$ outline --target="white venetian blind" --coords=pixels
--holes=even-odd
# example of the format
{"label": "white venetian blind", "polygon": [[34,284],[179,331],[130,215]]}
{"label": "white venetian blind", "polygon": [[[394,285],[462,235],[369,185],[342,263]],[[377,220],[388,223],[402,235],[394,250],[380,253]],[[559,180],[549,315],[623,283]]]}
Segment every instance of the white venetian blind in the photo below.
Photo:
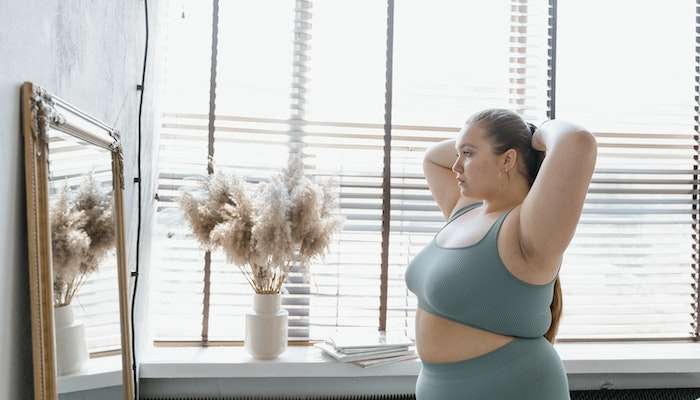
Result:
{"label": "white venetian blind", "polygon": [[204,256],[186,225],[177,205],[180,187],[197,188],[198,179],[207,175],[209,94],[212,18],[212,1],[169,1],[164,4],[163,27],[163,41],[165,48],[164,74],[160,138],[157,212],[153,240],[153,326],[155,337],[162,340],[199,340],[202,332],[203,278]]}
{"label": "white venetian blind", "polygon": [[[160,147],[157,225],[154,234],[156,340],[243,340],[243,314],[251,308],[252,290],[236,266],[226,263],[222,252],[212,252],[210,264],[190,233],[175,202],[179,187],[193,188],[207,176],[207,157],[213,153],[214,169],[235,173],[256,184],[285,166],[291,146],[301,145],[307,174],[337,179],[342,214],[348,219],[342,232],[336,235],[326,258],[310,265],[312,281],[306,281],[297,267],[287,280],[282,306],[289,311],[289,340],[318,339],[335,330],[380,328],[414,335],[416,299],[404,286],[405,267],[445,222],[429,192],[421,168],[423,153],[430,144],[453,137],[469,115],[485,108],[512,108],[532,122],[551,116],[576,121],[595,133],[599,144],[599,160],[577,235],[565,256],[561,277],[565,304],[558,339],[688,337],[691,320],[694,258],[693,193],[693,39],[692,2],[685,1],[663,9],[665,31],[646,29],[655,10],[647,7],[559,1],[558,42],[554,42],[555,3],[511,0],[461,2],[405,0],[394,2],[393,41],[387,42],[387,3],[367,0],[349,3],[320,0],[250,1],[169,2],[164,27],[168,43]],[[386,298],[382,299],[383,183],[391,185]],[[388,84],[392,83],[390,177],[385,178],[385,104]],[[387,43],[392,44],[391,74],[387,74]],[[212,62],[212,35],[219,42]],[[384,300],[386,308],[385,322],[379,308]],[[582,22],[596,20],[596,30]],[[213,136],[209,135],[210,116],[214,123]],[[617,22],[624,20],[627,30],[621,31]],[[651,62],[639,63],[643,54]],[[555,74],[555,43],[558,60]]]}
{"label": "white venetian blind", "polygon": [[[304,153],[307,157],[307,173],[333,177],[340,186],[339,200],[342,214],[347,218],[342,232],[336,235],[325,259],[310,265],[313,279],[310,313],[311,338],[321,338],[339,329],[353,329],[377,331],[380,321],[380,285],[382,238],[382,193],[384,154],[384,125],[387,16],[387,2],[367,0],[340,3],[332,0],[314,1],[309,55],[310,65],[306,117],[308,121],[303,139]],[[361,21],[362,29],[357,29],[357,21]]]}
{"label": "white venetian blind", "polygon": [[[266,2],[246,1],[220,1],[216,85],[216,109],[214,153],[215,168],[243,177],[252,184],[265,180],[285,166],[288,155],[287,121],[290,104],[294,7],[294,1]],[[211,296],[209,328],[210,340],[242,340],[244,336],[244,314],[252,309],[252,298],[254,291],[237,266],[226,262],[223,251],[212,252]],[[283,307],[289,309],[289,335],[292,339],[300,334],[294,329],[303,317],[289,302],[288,298],[283,298]],[[297,279],[293,272],[291,280]]]}
{"label": "white venetian blind", "polygon": [[[156,231],[159,253],[155,258],[159,273],[157,293],[159,302],[156,338],[160,340],[202,340],[205,326],[208,340],[242,340],[244,336],[244,313],[252,308],[252,288],[237,266],[227,263],[222,251],[211,252],[210,271],[205,271],[205,252],[197,245],[176,203],[180,188],[188,187],[193,190],[206,178],[210,139],[209,135],[210,91],[215,93],[215,128],[212,143],[214,169],[236,174],[254,185],[286,166],[289,148],[289,123],[295,2],[291,1],[278,2],[228,1],[218,3],[217,46],[214,66],[212,66],[212,25],[215,7],[209,2],[188,1],[169,4],[165,27],[168,45],[167,75],[164,86],[163,124],[161,134],[158,227]],[[308,284],[297,284],[299,276],[295,269],[289,277],[283,304],[289,311],[290,338],[306,338],[308,334]],[[210,85],[212,70],[216,73],[214,86]],[[208,307],[208,322],[201,314]]]}
{"label": "white venetian blind", "polygon": [[583,2],[559,0],[557,117],[578,122],[595,134],[598,142],[598,161],[577,232],[565,256],[562,277],[565,311],[560,330],[561,338],[683,338],[692,336],[693,310],[697,265],[697,147],[694,112],[695,2],[688,0],[670,2],[598,1]]}
{"label": "white venetian blind", "polygon": [[[394,53],[394,89],[392,142],[391,191],[392,203],[387,330],[405,331],[413,337],[417,302],[416,296],[405,287],[404,277],[408,263],[429,242],[445,220],[429,190],[422,169],[422,160],[427,147],[442,140],[453,138],[470,114],[486,108],[498,107],[515,109],[529,120],[540,120],[546,117],[547,97],[547,3],[501,0],[489,2],[440,2],[406,1],[397,2]],[[427,23],[430,29],[414,29]]]}

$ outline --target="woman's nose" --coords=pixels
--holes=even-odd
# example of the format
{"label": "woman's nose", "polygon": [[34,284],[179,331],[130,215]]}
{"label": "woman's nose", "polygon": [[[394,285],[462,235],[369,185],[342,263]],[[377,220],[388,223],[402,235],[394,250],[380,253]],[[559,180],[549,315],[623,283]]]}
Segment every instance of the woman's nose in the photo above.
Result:
{"label": "woman's nose", "polygon": [[452,167],[453,172],[458,173],[460,173],[462,169],[461,166],[461,164],[459,158],[454,162],[454,163]]}

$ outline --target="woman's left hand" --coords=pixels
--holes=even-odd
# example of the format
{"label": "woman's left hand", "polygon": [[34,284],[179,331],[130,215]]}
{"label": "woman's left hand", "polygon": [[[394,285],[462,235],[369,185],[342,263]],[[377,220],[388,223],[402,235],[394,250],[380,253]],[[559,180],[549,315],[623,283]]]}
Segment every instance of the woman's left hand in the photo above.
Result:
{"label": "woman's left hand", "polygon": [[539,128],[534,131],[534,132],[532,136],[531,146],[536,150],[541,151],[546,151],[546,147],[544,143],[541,130]]}

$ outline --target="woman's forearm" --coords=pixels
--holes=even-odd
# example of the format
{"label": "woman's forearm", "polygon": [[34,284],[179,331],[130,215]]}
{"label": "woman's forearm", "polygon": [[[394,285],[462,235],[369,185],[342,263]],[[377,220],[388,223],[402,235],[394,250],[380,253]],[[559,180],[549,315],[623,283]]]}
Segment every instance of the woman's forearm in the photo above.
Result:
{"label": "woman's forearm", "polygon": [[[555,119],[546,121],[534,132],[532,145],[537,149],[543,151],[551,151],[559,141],[578,136],[583,136],[591,138],[595,140],[594,136],[584,128],[571,122],[560,119]],[[458,156],[455,149],[456,139],[448,139],[431,145],[424,154],[424,161],[428,161],[446,168],[451,169]]]}
{"label": "woman's forearm", "polygon": [[545,121],[536,131],[533,136],[533,147],[539,150],[545,151],[549,151],[555,147],[557,143],[563,140],[567,140],[572,137],[581,136],[595,140],[593,135],[584,128],[571,122],[559,119]]}
{"label": "woman's forearm", "polygon": [[447,139],[432,145],[426,151],[424,155],[424,161],[430,161],[443,167],[451,169],[458,157],[455,149],[456,139]]}

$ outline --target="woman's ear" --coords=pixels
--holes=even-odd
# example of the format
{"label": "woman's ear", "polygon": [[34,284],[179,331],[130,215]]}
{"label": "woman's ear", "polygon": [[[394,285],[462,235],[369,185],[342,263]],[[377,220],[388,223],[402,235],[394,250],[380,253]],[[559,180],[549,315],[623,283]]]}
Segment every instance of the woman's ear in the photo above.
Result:
{"label": "woman's ear", "polygon": [[518,155],[516,150],[511,148],[507,150],[504,154],[502,167],[509,171],[513,169],[516,165],[518,161]]}

